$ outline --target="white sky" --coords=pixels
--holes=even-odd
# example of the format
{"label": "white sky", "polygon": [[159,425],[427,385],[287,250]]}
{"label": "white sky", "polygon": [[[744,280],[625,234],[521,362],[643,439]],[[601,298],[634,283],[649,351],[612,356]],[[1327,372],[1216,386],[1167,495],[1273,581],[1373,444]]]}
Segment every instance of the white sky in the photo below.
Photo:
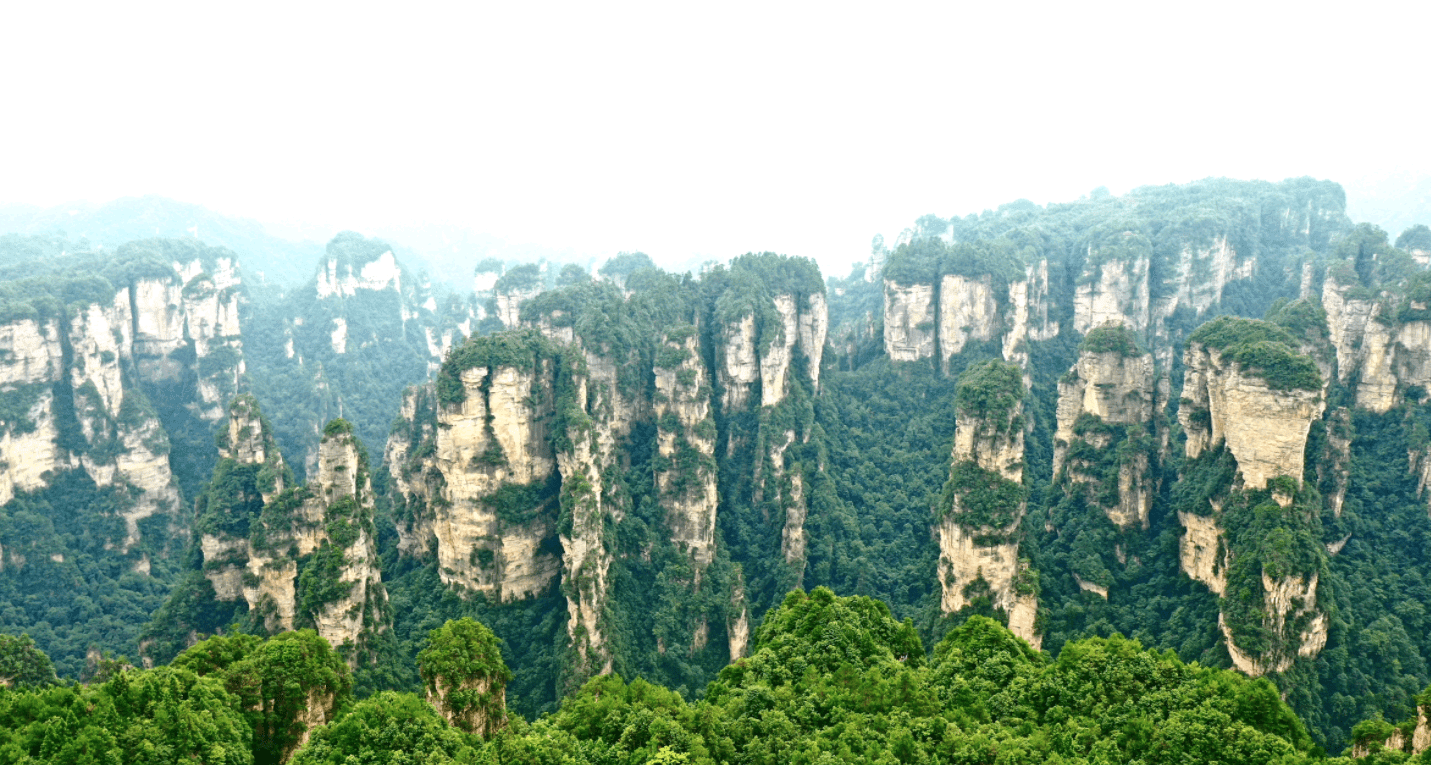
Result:
{"label": "white sky", "polygon": [[155,193],[264,221],[363,229],[440,223],[592,254],[641,249],[666,262],[767,249],[817,258],[836,275],[864,256],[875,232],[890,238],[923,213],[966,214],[1022,197],[1041,202],[1074,199],[1100,185],[1114,190],[1218,175],[1273,179],[1306,174],[1343,181],[1407,172],[1429,174],[1427,76],[1431,63],[1428,3],[874,3],[751,3],[550,4],[510,1],[497,3],[5,3],[0,16],[0,202],[48,205]]}

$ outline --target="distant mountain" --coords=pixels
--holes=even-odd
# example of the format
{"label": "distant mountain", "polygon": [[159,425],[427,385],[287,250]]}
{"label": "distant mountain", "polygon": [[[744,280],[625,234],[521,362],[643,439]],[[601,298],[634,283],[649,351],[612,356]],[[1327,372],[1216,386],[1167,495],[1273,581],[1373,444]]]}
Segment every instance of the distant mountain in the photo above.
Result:
{"label": "distant mountain", "polygon": [[1368,178],[1346,183],[1348,215],[1354,220],[1371,222],[1386,231],[1393,240],[1402,232],[1417,224],[1431,225],[1431,176],[1405,173],[1381,178]]}
{"label": "distant mountain", "polygon": [[79,203],[47,208],[25,205],[0,206],[0,233],[61,236],[72,241],[86,240],[110,249],[133,240],[155,238],[194,238],[208,245],[228,247],[240,256],[240,264],[250,283],[268,282],[284,286],[295,286],[312,277],[312,264],[323,254],[323,244],[310,241],[292,241],[272,235],[256,220],[223,215],[201,206],[156,196],[121,199],[102,204]]}

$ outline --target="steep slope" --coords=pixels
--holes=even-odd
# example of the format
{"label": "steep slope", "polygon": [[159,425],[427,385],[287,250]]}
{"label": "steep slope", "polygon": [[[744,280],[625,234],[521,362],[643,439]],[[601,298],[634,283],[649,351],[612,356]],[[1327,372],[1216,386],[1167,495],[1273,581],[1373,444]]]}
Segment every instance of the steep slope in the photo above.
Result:
{"label": "steep slope", "polygon": [[206,492],[199,500],[190,573],[146,630],[145,658],[164,660],[203,634],[211,634],[235,622],[264,635],[302,628],[313,628],[354,666],[370,659],[392,619],[380,571],[372,514],[374,501],[367,457],[350,424],[338,419],[327,424],[319,449],[319,466],[309,484],[296,486],[255,397],[246,394],[231,402],[227,425],[220,437],[221,457]]}

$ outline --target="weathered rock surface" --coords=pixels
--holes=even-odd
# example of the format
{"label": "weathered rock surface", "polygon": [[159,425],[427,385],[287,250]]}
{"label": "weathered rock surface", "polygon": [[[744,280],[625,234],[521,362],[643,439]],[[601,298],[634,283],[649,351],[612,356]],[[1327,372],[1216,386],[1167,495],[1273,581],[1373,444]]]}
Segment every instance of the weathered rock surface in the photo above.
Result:
{"label": "weathered rock surface", "polygon": [[886,279],[884,287],[885,293],[883,322],[884,330],[884,345],[888,356],[895,361],[912,361],[932,357],[935,352],[935,333],[934,286],[918,284],[905,286]]}
{"label": "weathered rock surface", "polygon": [[1085,334],[1095,327],[1110,323],[1124,324],[1140,334],[1148,329],[1150,308],[1148,278],[1149,262],[1146,256],[1130,260],[1115,258],[1099,262],[1096,251],[1090,250],[1089,257],[1090,263],[1075,290],[1074,299],[1074,330]]}
{"label": "weathered rock surface", "polygon": [[1241,369],[1236,363],[1225,361],[1217,350],[1191,343],[1185,355],[1186,373],[1179,419],[1187,434],[1186,455],[1191,459],[1225,441],[1236,461],[1245,486],[1256,489],[1265,488],[1269,479],[1286,475],[1301,484],[1306,441],[1312,421],[1320,417],[1325,405],[1320,390],[1272,390],[1261,377]]}
{"label": "weathered rock surface", "polygon": [[[1102,430],[1095,429],[1086,436],[1075,431],[1080,418],[1095,417],[1100,424],[1134,426],[1140,434],[1150,424],[1154,411],[1155,388],[1154,361],[1151,352],[1129,357],[1119,352],[1085,352],[1058,385],[1057,423],[1054,446],[1054,475],[1059,475],[1071,445],[1082,440],[1100,451],[1117,447]],[[1147,527],[1153,492],[1146,453],[1140,452],[1123,461],[1119,468],[1119,490],[1117,504],[1103,508],[1111,521],[1120,528]],[[1103,476],[1090,473],[1094,466],[1081,463],[1069,466],[1067,478],[1071,483],[1096,484]]]}
{"label": "weathered rock surface", "polygon": [[995,337],[1002,325],[990,275],[974,278],[951,274],[942,277],[939,289],[939,334],[940,358],[942,367],[947,373],[949,358],[963,351],[968,343],[989,341]]}
{"label": "weathered rock surface", "polygon": [[[1009,614],[1009,629],[1038,648],[1041,640],[1035,629],[1037,602],[1036,595],[1020,592],[1019,581],[1027,563],[1020,559],[1016,534],[1026,511],[1024,501],[1015,508],[1000,508],[1012,516],[1012,521],[1004,527],[970,526],[960,519],[962,495],[956,490],[952,495],[953,506],[945,509],[939,528],[940,552],[938,570],[942,589],[941,608],[946,613],[954,613],[969,603],[969,593],[981,582],[987,586],[993,605]],[[970,463],[1016,484],[1023,484],[1024,442],[1022,403],[1015,403],[1006,410],[992,415],[990,419],[960,411],[956,426],[955,442],[951,461],[956,471],[962,463]],[[1021,380],[1015,383],[1022,392]]]}
{"label": "weathered rock surface", "polygon": [[668,334],[664,345],[681,356],[679,363],[664,367],[658,365],[655,371],[655,412],[658,424],[657,449],[670,468],[656,472],[656,483],[675,542],[693,557],[697,578],[714,557],[716,513],[718,501],[714,454],[717,429],[712,415],[708,381],[699,346],[699,337],[694,327]]}
{"label": "weathered rock surface", "polygon": [[[252,497],[233,497],[239,504],[227,507],[209,506],[200,543],[206,576],[213,585],[216,601],[242,600],[271,634],[309,626],[355,664],[371,637],[389,628],[391,619],[381,575],[372,516],[374,500],[367,464],[350,426],[340,420],[331,424],[319,447],[319,464],[314,478],[306,487],[285,487],[291,479],[269,428],[252,396],[241,396],[230,405],[230,417],[221,440],[221,463],[215,475],[257,467],[253,484],[259,495],[262,513],[248,519],[249,537],[236,536],[221,530],[234,524],[224,516],[246,512]],[[305,602],[298,561],[307,558],[322,586],[339,594]]]}

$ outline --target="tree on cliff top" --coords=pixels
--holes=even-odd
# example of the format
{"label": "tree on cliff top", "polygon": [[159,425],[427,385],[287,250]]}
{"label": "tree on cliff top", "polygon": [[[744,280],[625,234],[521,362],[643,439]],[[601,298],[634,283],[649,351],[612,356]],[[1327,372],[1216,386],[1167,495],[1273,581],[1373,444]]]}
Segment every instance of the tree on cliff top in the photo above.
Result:
{"label": "tree on cliff top", "polygon": [[506,725],[505,688],[513,676],[503,660],[497,638],[487,627],[469,617],[449,621],[441,627],[430,632],[427,647],[418,654],[418,661],[428,700],[450,722],[468,732],[486,737]]}
{"label": "tree on cliff top", "polygon": [[17,637],[0,633],[0,688],[46,685],[56,682],[56,673],[48,656],[37,648],[33,640],[27,634]]}

